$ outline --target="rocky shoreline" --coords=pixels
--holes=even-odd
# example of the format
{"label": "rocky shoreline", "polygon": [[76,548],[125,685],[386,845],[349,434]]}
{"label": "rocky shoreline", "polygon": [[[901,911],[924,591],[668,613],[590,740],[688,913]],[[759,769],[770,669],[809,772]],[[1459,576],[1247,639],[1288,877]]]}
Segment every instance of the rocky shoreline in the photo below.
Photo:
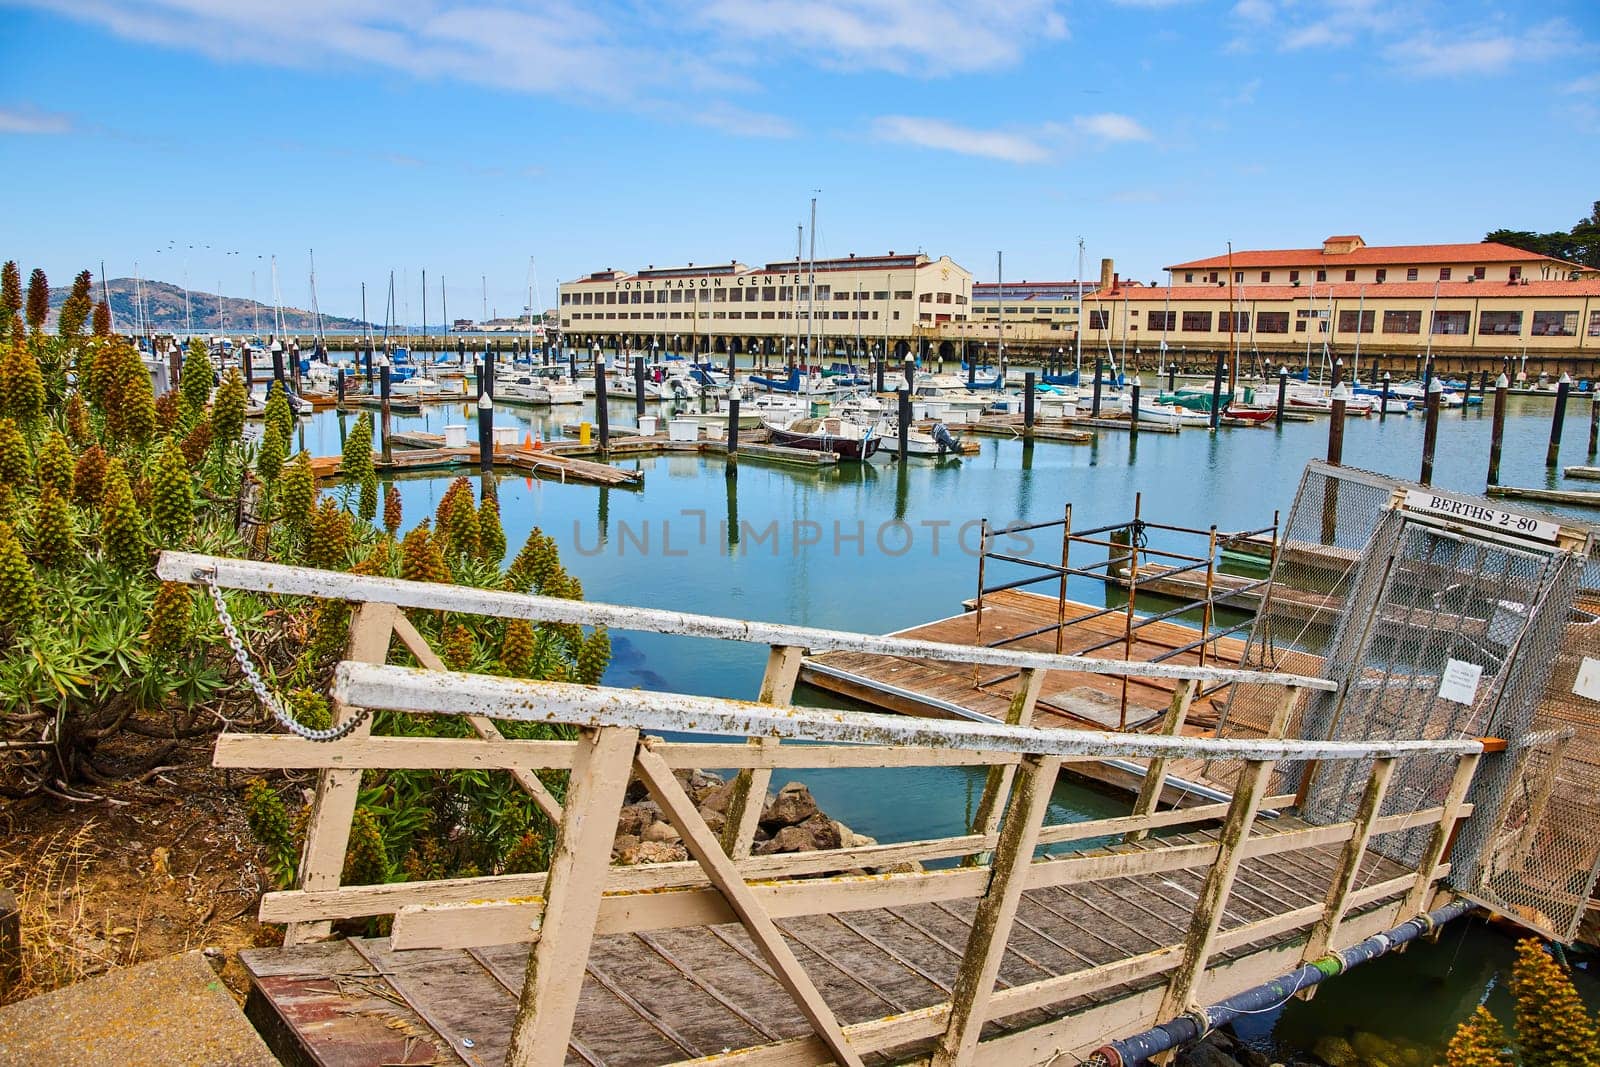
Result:
{"label": "rocky shoreline", "polygon": [[1327,1034],[1317,1038],[1310,1053],[1282,1053],[1270,1056],[1241,1042],[1225,1028],[1211,1034],[1175,1057],[1176,1067],[1430,1067],[1441,1060],[1438,1050],[1403,1039],[1385,1037],[1366,1031],[1354,1031],[1344,1035]]}
{"label": "rocky shoreline", "polygon": [[[769,855],[840,849],[876,844],[876,839],[856,833],[820,810],[807,786],[792,781],[766,799],[754,838],[753,855]],[[619,817],[612,853],[614,863],[629,865],[680,862],[690,858],[681,838],[639,781],[632,782]],[[714,773],[696,770],[675,772],[678,779],[713,832],[720,834],[725,826],[734,784]],[[895,869],[920,869],[907,864]]]}

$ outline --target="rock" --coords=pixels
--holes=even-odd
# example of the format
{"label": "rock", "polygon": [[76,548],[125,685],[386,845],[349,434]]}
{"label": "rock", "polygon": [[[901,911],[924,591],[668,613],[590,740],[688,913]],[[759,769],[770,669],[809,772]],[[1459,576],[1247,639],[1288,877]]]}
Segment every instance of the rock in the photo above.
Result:
{"label": "rock", "polygon": [[1351,1035],[1350,1044],[1369,1067],[1400,1067],[1405,1057],[1404,1050],[1396,1043],[1371,1032],[1359,1031]]}
{"label": "rock", "polygon": [[681,835],[673,826],[664,821],[657,821],[648,826],[641,836],[643,842],[651,842],[672,844],[681,841]]}
{"label": "rock", "polygon": [[648,864],[684,861],[688,859],[687,850],[681,845],[650,841],[644,841],[623,853],[620,861],[625,864]]}
{"label": "rock", "polygon": [[612,854],[614,858],[619,858],[625,854],[631,849],[635,848],[641,843],[641,839],[636,835],[619,833],[614,839]]}
{"label": "rock", "polygon": [[1177,1067],[1238,1067],[1238,1062],[1218,1043],[1213,1040],[1214,1034],[1181,1052],[1176,1059]]}
{"label": "rock", "polygon": [[801,783],[791,782],[784,786],[773,801],[763,810],[761,822],[774,830],[779,828],[798,825],[819,814],[819,810],[808,788]]}
{"label": "rock", "polygon": [[661,813],[657,805],[652,801],[645,801],[627,805],[622,808],[618,820],[617,833],[631,835],[642,838],[646,829],[653,823],[661,820]]}
{"label": "rock", "polygon": [[1254,1049],[1239,1044],[1234,1051],[1235,1058],[1245,1067],[1272,1067],[1272,1061],[1264,1054]]}
{"label": "rock", "polygon": [[813,843],[811,847],[814,850],[829,850],[841,848],[842,836],[839,831],[839,824],[819,812],[796,827],[807,832],[811,835]]}
{"label": "rock", "polygon": [[1349,1040],[1339,1036],[1325,1035],[1318,1038],[1312,1048],[1313,1054],[1331,1067],[1361,1067],[1361,1058]]}
{"label": "rock", "polygon": [[723,783],[706,790],[697,798],[697,805],[703,813],[713,811],[723,814],[728,810],[733,792],[733,785],[729,783]]}
{"label": "rock", "polygon": [[819,813],[798,825],[780,827],[772,836],[770,840],[762,843],[754,850],[761,855],[803,852],[835,849],[839,847],[839,834],[831,820]]}
{"label": "rock", "polygon": [[710,830],[715,834],[720,835],[726,825],[727,819],[725,813],[709,809],[701,809],[701,815]]}

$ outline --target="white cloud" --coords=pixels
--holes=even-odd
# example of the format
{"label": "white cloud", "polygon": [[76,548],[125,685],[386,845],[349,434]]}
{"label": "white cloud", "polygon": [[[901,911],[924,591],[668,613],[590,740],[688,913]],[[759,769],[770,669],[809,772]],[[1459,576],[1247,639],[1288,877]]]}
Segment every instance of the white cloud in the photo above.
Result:
{"label": "white cloud", "polygon": [[1530,28],[1518,34],[1441,34],[1428,31],[1391,46],[1384,51],[1387,58],[1406,73],[1425,76],[1446,76],[1501,73],[1514,65],[1532,64],[1573,52],[1582,38],[1565,20],[1556,19]]}
{"label": "white cloud", "polygon": [[1041,39],[1063,39],[1069,34],[1057,0],[736,0],[712,0],[700,6],[683,0],[683,15],[709,27],[735,49],[755,45],[778,46],[811,59],[845,67],[863,67],[930,76],[1010,66],[1018,62],[1031,43]]}
{"label": "white cloud", "polygon": [[1076,117],[1064,122],[1052,122],[1024,128],[984,129],[960,125],[940,119],[908,116],[881,116],[872,122],[872,133],[876,140],[898,143],[1021,164],[1044,163],[1075,150],[1114,144],[1153,140],[1151,132],[1131,117],[1112,113]]}
{"label": "white cloud", "polygon": [[1153,139],[1151,133],[1140,123],[1128,116],[1114,113],[1104,113],[1095,115],[1077,117],[1073,121],[1075,128],[1102,140],[1113,142],[1146,141]]}
{"label": "white cloud", "polygon": [[1579,94],[1593,94],[1600,95],[1600,71],[1577,79],[1562,87],[1561,92],[1568,95]]}
{"label": "white cloud", "polygon": [[901,116],[882,116],[873,121],[873,133],[879,140],[947,151],[1016,163],[1038,163],[1050,159],[1050,152],[1038,141],[1026,135],[1000,131],[975,129],[936,119]]}
{"label": "white cloud", "polygon": [[19,134],[26,135],[59,134],[69,132],[72,127],[70,118],[64,115],[40,111],[32,108],[10,108],[0,107],[0,134]]}
{"label": "white cloud", "polygon": [[786,120],[718,102],[717,93],[750,89],[746,79],[732,77],[691,43],[676,36],[663,42],[652,35],[623,36],[636,22],[609,0],[587,3],[578,0],[345,0],[21,0],[104,28],[124,38],[203,54],[215,60],[303,67],[356,64],[386,68],[419,78],[446,78],[519,92],[556,96],[633,110],[652,110],[645,102],[672,89],[691,89],[702,95],[702,106],[672,111],[675,118],[730,131],[772,136],[788,129]]}

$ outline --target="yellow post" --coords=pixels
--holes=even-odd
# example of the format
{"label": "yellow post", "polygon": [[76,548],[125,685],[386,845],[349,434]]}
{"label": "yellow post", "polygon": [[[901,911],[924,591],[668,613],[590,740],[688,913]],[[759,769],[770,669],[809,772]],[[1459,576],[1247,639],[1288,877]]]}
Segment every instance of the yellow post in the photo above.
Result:
{"label": "yellow post", "polygon": [[580,423],[579,428],[579,436],[580,444],[585,447],[589,446],[591,442],[591,423],[585,421]]}

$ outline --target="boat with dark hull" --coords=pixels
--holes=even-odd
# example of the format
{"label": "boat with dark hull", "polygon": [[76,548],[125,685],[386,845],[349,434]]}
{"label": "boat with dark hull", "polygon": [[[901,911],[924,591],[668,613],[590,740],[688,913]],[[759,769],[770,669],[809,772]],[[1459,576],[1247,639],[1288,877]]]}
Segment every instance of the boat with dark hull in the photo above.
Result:
{"label": "boat with dark hull", "polygon": [[881,439],[873,433],[873,428],[834,416],[798,418],[784,426],[768,425],[772,444],[834,454],[842,459],[867,460],[880,448]]}

